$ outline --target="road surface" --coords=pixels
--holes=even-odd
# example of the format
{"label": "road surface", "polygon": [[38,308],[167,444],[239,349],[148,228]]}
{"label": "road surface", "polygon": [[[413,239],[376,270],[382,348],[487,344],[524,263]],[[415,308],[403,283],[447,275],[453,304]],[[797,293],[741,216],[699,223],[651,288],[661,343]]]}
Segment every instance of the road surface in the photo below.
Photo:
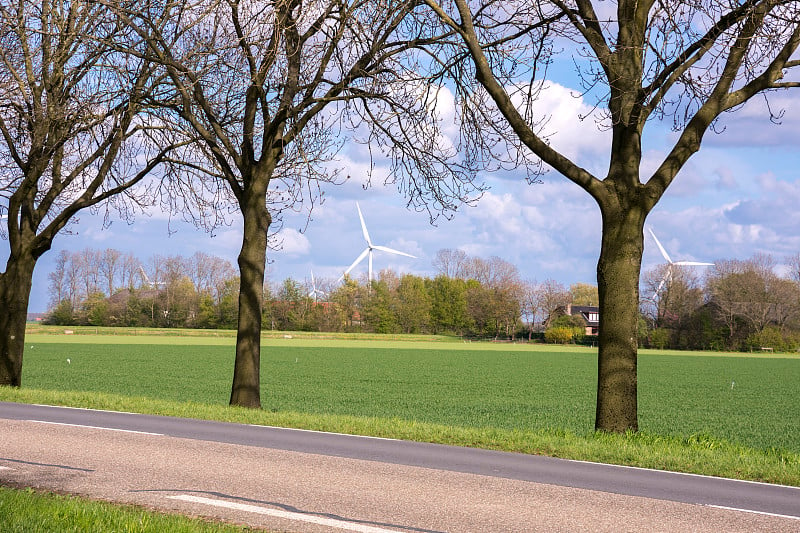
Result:
{"label": "road surface", "polygon": [[800,489],[794,488],[524,455],[391,440],[153,416],[0,402],[0,483],[29,486],[232,521],[282,531],[360,531],[365,533],[472,531],[800,531]]}

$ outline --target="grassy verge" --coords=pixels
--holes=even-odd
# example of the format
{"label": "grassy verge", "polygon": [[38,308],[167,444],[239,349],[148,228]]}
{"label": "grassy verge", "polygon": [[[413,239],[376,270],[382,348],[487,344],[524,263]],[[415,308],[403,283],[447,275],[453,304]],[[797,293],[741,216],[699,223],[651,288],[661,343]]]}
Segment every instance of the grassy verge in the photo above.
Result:
{"label": "grassy verge", "polygon": [[582,434],[564,430],[543,429],[532,431],[451,426],[390,418],[311,414],[287,411],[281,412],[259,411],[188,402],[176,402],[89,392],[66,392],[0,388],[0,400],[114,410],[252,424],[278,426],[474,447],[675,471],[800,486],[800,454],[776,448],[763,450],[752,448],[702,434],[681,437],[657,435],[644,432],[626,435],[613,435],[590,432]]}
{"label": "grassy verge", "polygon": [[6,533],[70,532],[81,533],[89,531],[112,531],[144,533],[196,533],[201,532],[241,533],[252,529],[188,518],[183,516],[159,513],[132,506],[124,506],[28,489],[22,490],[0,487],[0,529]]}

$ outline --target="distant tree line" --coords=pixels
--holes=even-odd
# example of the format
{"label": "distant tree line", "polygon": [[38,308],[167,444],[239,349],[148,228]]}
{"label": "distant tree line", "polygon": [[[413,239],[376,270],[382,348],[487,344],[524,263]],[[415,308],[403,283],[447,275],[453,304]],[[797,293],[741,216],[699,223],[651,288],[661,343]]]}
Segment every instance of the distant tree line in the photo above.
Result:
{"label": "distant tree line", "polygon": [[[347,277],[341,282],[286,279],[278,283],[265,282],[263,320],[266,329],[289,331],[313,331],[442,334],[476,337],[511,338],[559,343],[588,342],[581,317],[565,315],[569,306],[597,306],[597,286],[579,283],[567,287],[551,279],[540,283],[521,279],[518,268],[503,259],[473,257],[460,250],[443,249],[436,254],[433,263],[438,275],[426,277],[383,270],[374,281]],[[658,267],[643,275],[639,344],[646,347],[715,350],[759,350],[792,351],[800,348],[800,253],[789,260],[790,270],[784,277],[777,274],[773,257],[761,255],[745,260],[719,260],[701,277],[693,269]],[[230,261],[199,252],[190,257],[153,255],[146,262],[112,249],[61,252],[49,277],[50,308],[48,324],[157,327],[236,328],[239,276]]]}
{"label": "distant tree line", "polygon": [[[341,284],[319,279],[316,287],[307,282],[289,278],[277,284],[265,283],[263,321],[267,329],[286,330],[445,334],[499,337],[531,336],[533,324],[538,331],[546,327],[558,309],[573,301],[588,305],[597,305],[596,287],[579,283],[568,289],[550,279],[542,284],[522,280],[515,265],[497,257],[486,259],[470,256],[460,250],[441,250],[433,261],[438,275],[433,278],[383,271],[369,284],[366,279],[345,278]],[[237,319],[238,276],[233,266],[226,260],[199,252],[190,257],[154,255],[146,261],[113,249],[100,250],[87,249],[77,252],[61,251],[49,278],[50,309],[47,320],[50,324],[159,327],[235,328]]]}
{"label": "distant tree line", "polygon": [[[800,253],[786,260],[790,270],[784,275],[776,275],[776,262],[770,255],[757,255],[747,260],[720,260],[710,267],[702,279],[691,269],[673,269],[668,273],[665,266],[647,272],[643,277],[642,297],[648,297],[642,304],[643,323],[640,329],[640,341],[643,345],[660,348],[747,351],[766,349],[778,351],[796,351],[800,346]],[[666,278],[660,291],[658,287]]]}
{"label": "distant tree line", "polygon": [[76,325],[163,327],[235,328],[237,316],[238,272],[229,261],[199,251],[190,257],[154,255],[145,262],[130,254],[125,254],[113,249],[100,250],[86,249],[76,252],[63,251],[58,255],[54,269],[48,275],[49,284],[50,310],[46,321],[51,324]]}

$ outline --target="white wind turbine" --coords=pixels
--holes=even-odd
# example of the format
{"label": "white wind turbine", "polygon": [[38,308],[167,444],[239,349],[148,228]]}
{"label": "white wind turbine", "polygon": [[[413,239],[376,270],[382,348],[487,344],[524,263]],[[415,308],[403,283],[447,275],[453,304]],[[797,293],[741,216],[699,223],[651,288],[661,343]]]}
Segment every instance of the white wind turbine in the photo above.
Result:
{"label": "white wind turbine", "polygon": [[657,297],[665,283],[672,277],[672,268],[678,266],[713,266],[714,263],[687,261],[677,261],[673,262],[662,245],[657,238],[651,228],[647,228],[664,258],[668,264],[664,276],[658,286],[652,298],[653,300]]}
{"label": "white wind turbine", "polygon": [[316,301],[318,295],[325,297],[326,293],[325,292],[317,288],[314,275],[311,269],[311,281],[312,289],[309,293],[308,296],[312,298]]}
{"label": "white wind turbine", "polygon": [[416,258],[416,256],[383,246],[372,244],[359,204],[357,202],[357,207],[362,229],[363,235],[367,244],[367,247],[345,271],[338,281],[340,281],[367,256],[369,261],[368,278],[369,282],[371,282],[373,277],[373,267],[373,251],[377,250],[397,255],[400,255],[412,258]]}

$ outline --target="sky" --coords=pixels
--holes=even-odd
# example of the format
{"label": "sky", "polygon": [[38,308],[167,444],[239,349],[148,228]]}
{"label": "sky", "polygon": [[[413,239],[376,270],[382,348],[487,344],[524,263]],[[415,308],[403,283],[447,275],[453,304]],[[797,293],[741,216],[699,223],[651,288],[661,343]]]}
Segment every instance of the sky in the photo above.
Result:
{"label": "sky", "polygon": [[[432,260],[441,248],[459,249],[479,258],[499,257],[517,266],[523,279],[542,282],[551,278],[567,286],[577,282],[595,284],[595,270],[600,247],[600,213],[587,193],[555,172],[546,173],[539,184],[527,184],[524,171],[480,174],[489,189],[473,206],[463,206],[450,221],[440,217],[432,226],[427,213],[406,209],[406,199],[393,187],[375,183],[364,189],[367,147],[348,142],[335,163],[351,178],[345,184],[326,188],[324,203],[315,206],[307,225],[307,213],[286,217],[278,239],[281,247],[269,251],[268,277],[275,284],[289,277],[304,283],[310,281],[312,269],[316,279],[334,282],[365,247],[356,206],[358,201],[373,242],[414,255],[416,259],[375,252],[374,271],[390,268],[399,273],[435,276]],[[724,259],[746,259],[759,252],[773,255],[780,271],[787,256],[800,253],[800,111],[793,101],[798,93],[784,92],[770,96],[770,109],[786,112],[778,124],[771,122],[763,97],[757,97],[733,114],[726,114],[716,129],[707,133],[700,151],[692,157],[650,215],[647,222],[674,260],[713,261]],[[60,250],[111,249],[132,253],[144,261],[154,254],[190,256],[198,250],[235,261],[241,244],[241,222],[237,214],[230,215],[231,225],[209,234],[155,210],[129,224],[112,216],[110,227],[104,229],[101,218],[83,212],[69,234],[59,235],[48,253],[37,263],[29,311],[44,312],[48,306],[47,277]],[[600,177],[608,164],[609,137],[588,119],[581,122],[576,116],[592,112],[590,104],[569,88],[553,83],[540,106],[552,115],[547,127],[552,130],[551,144]],[[676,136],[667,125],[651,123],[645,133],[644,176],[660,162]],[[646,235],[642,273],[664,263],[655,243]],[[445,121],[454,114],[445,98],[441,111]],[[8,243],[0,246],[0,265],[8,259]],[[352,274],[365,275],[368,267],[365,260]]]}

